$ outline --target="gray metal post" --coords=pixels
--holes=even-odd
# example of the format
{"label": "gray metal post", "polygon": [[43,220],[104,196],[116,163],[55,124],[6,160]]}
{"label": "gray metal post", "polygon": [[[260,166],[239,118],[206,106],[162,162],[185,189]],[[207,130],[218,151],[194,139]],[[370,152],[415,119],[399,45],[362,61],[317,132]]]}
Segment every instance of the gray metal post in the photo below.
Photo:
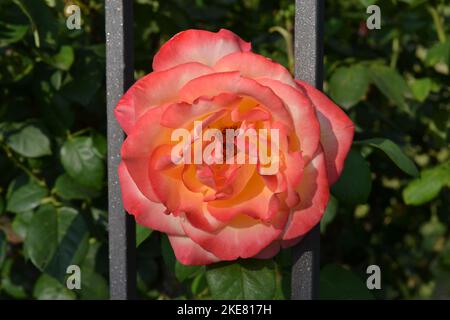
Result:
{"label": "gray metal post", "polygon": [[123,141],[124,135],[114,116],[113,110],[122,94],[132,85],[134,68],[133,63],[133,1],[125,0],[106,0],[105,5],[106,30],[107,82],[107,127],[108,149],[108,187],[109,217],[108,226],[109,238],[110,288],[110,298],[116,300],[134,299],[136,290],[135,233],[135,224],[133,218],[124,212],[118,179],[117,170],[120,160],[120,148]]}
{"label": "gray metal post", "polygon": [[[295,74],[296,78],[303,80],[321,90],[323,82],[323,48],[324,0],[296,0],[295,23]],[[309,300],[318,298],[319,283],[320,257],[320,226],[317,224],[293,250],[293,263],[291,281],[291,299],[296,300]]]}

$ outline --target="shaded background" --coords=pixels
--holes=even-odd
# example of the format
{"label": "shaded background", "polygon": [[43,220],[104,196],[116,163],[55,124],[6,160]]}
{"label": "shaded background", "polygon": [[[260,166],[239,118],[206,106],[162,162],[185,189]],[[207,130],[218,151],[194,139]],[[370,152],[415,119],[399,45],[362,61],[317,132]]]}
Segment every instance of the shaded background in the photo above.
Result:
{"label": "shaded background", "polygon": [[[450,169],[448,142],[449,121],[450,5],[449,1],[399,0],[327,0],[325,35],[325,92],[348,113],[357,126],[355,139],[388,138],[354,145],[341,180],[332,189],[333,196],[322,223],[321,276],[321,298],[400,299],[450,298],[450,254],[448,192]],[[0,299],[108,299],[107,209],[105,163],[106,150],[104,1],[0,0]],[[255,51],[292,69],[291,53],[294,13],[294,0],[136,0],[134,25],[136,79],[150,72],[152,57],[156,50],[175,33],[188,28],[198,28],[216,31],[224,26],[252,43]],[[285,250],[272,260],[220,264],[212,268],[183,266],[176,262],[166,236],[138,227],[138,287],[140,297],[150,299],[187,298],[289,298],[290,250]],[[63,6],[76,3],[81,8],[82,25],[80,30],[67,30]],[[66,267],[72,263],[82,267],[82,289],[71,291],[65,288]],[[366,290],[366,268],[373,263],[381,267],[382,290]],[[381,30],[366,30],[367,6],[374,3],[380,5],[382,18]],[[403,159],[394,157],[400,152],[389,141],[395,142],[420,170],[420,176],[414,177],[414,169]],[[261,290],[252,293],[232,286],[238,282],[250,286],[256,282],[259,278]]]}

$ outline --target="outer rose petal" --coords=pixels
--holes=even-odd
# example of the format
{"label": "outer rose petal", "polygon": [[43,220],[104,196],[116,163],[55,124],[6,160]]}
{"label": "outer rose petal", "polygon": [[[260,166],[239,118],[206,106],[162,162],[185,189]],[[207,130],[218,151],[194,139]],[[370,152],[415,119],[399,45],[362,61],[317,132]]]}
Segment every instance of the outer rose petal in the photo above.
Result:
{"label": "outer rose petal", "polygon": [[336,182],[343,170],[345,159],[352,143],[354,132],[354,125],[347,115],[323,93],[305,82],[301,81],[296,82],[306,93],[311,100],[317,111],[321,129],[320,140],[325,154],[329,183],[331,185]]}
{"label": "outer rose petal", "polygon": [[318,148],[320,139],[320,126],[317,118],[315,109],[306,95],[300,90],[292,88],[292,87],[275,80],[264,78],[266,79],[258,79],[258,82],[271,88],[283,101],[289,110],[294,122],[296,134],[300,142],[303,158],[304,156],[306,162],[310,161]]}
{"label": "outer rose petal", "polygon": [[321,150],[304,169],[303,176],[299,187],[297,190],[300,196],[300,201],[299,208],[295,209],[293,213],[290,214],[289,220],[286,225],[286,228],[282,240],[290,240],[296,238],[305,234],[313,228],[320,220],[326,208],[329,197],[329,187],[324,154]]}
{"label": "outer rose petal", "polygon": [[296,87],[295,81],[288,70],[281,65],[263,56],[250,52],[237,52],[225,56],[216,63],[213,68],[215,71],[220,72],[239,71],[242,76],[250,78],[268,78],[279,81],[292,86]]}
{"label": "outer rose petal", "polygon": [[118,169],[118,173],[121,187],[124,206],[127,212],[134,215],[138,223],[146,227],[170,234],[171,235],[183,235],[185,234],[180,224],[179,218],[169,214],[165,214],[164,212],[166,208],[160,203],[156,203],[146,198],[139,190],[129,174],[129,173],[124,162],[121,162]]}
{"label": "outer rose petal", "polygon": [[281,248],[279,241],[274,241],[265,248],[261,250],[258,254],[254,256],[254,258],[259,259],[269,259],[275,256],[280,250],[280,246]]}
{"label": "outer rose petal", "polygon": [[244,215],[241,215],[237,217],[222,229],[214,233],[210,233],[196,228],[186,221],[182,221],[183,228],[188,236],[202,247],[222,260],[234,260],[240,257],[245,258],[253,257],[275,240],[281,235],[283,226],[285,225],[288,213],[281,210],[278,215],[271,224],[263,223],[260,221]]}
{"label": "outer rose petal", "polygon": [[254,258],[261,259],[269,259],[275,256],[279,252],[281,248],[287,248],[291,247],[295,245],[301,241],[303,237],[299,237],[291,240],[278,240],[273,242],[254,257]]}
{"label": "outer rose petal", "polygon": [[209,252],[205,250],[197,244],[190,239],[186,237],[174,236],[168,236],[169,240],[176,256],[177,260],[186,265],[203,265],[213,263],[219,261],[219,259]]}
{"label": "outer rose petal", "polygon": [[153,61],[153,71],[164,70],[183,63],[190,62],[199,62],[212,67],[218,60],[224,56],[234,52],[251,51],[251,44],[244,41],[230,30],[222,29],[216,33],[203,30],[197,30],[191,29],[177,34],[164,44],[156,54]]}
{"label": "outer rose petal", "polygon": [[161,202],[157,196],[148,178],[148,174],[149,170],[148,165],[149,157],[158,145],[162,144],[170,140],[170,129],[165,128],[160,125],[161,116],[163,112],[161,108],[155,108],[149,110],[135,125],[122,145],[121,151],[122,159],[125,163],[129,173],[139,189],[147,198],[155,202]]}
{"label": "outer rose petal", "polygon": [[138,80],[122,97],[119,101],[114,111],[118,121],[125,132],[129,133],[140,116],[148,109],[158,105],[176,100],[178,94],[178,90],[187,82],[199,76],[214,72],[212,69],[199,63],[189,63],[180,65],[168,70],[158,72],[154,72],[147,75]]}

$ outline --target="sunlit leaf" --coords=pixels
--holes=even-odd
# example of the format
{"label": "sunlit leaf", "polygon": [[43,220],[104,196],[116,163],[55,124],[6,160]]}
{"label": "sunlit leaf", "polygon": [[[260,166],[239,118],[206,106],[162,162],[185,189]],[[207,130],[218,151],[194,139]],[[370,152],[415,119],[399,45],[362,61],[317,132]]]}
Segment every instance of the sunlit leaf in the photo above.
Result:
{"label": "sunlit leaf", "polygon": [[334,101],[340,106],[346,109],[348,109],[358,103],[365,96],[369,86],[370,79],[366,68],[361,65],[354,65],[354,66],[338,68],[333,74],[329,82],[330,94]]}
{"label": "sunlit leaf", "polygon": [[420,102],[422,102],[426,100],[428,96],[432,89],[433,84],[430,78],[425,78],[421,79],[417,79],[413,82],[411,87],[414,97]]}
{"label": "sunlit leaf", "polygon": [[419,173],[416,166],[412,160],[407,157],[397,144],[388,139],[382,138],[375,138],[360,141],[358,141],[358,144],[363,144],[372,146],[381,150],[403,171],[408,174],[414,177],[417,177]]}
{"label": "sunlit leaf", "polygon": [[31,210],[35,208],[40,204],[42,200],[47,194],[46,188],[38,184],[33,181],[29,181],[26,185],[24,185],[13,191],[7,202],[7,211],[18,213],[27,211]]}
{"label": "sunlit leaf", "polygon": [[275,263],[271,260],[240,260],[235,262],[226,262],[215,264],[207,268],[206,277],[213,299],[251,300],[256,299],[273,299],[275,295],[276,287]]}
{"label": "sunlit leaf", "polygon": [[409,90],[407,85],[405,81],[401,75],[394,69],[381,65],[372,65],[369,69],[369,74],[372,80],[378,89],[390,100],[404,111],[409,111],[409,107],[406,103],[404,96]]}
{"label": "sunlit leaf", "polygon": [[450,187],[450,160],[433,168],[427,169],[421,172],[420,177],[410,182],[403,191],[403,199],[406,204],[411,205],[421,205],[435,198],[439,193],[443,187]]}
{"label": "sunlit leaf", "polygon": [[58,209],[51,205],[44,205],[35,213],[28,229],[25,244],[25,249],[34,265],[41,270],[44,270],[51,275],[58,279],[62,279],[66,274],[66,267],[72,264],[79,264],[86,254],[88,247],[88,231],[86,223],[82,215],[74,209],[65,207]]}
{"label": "sunlit leaf", "polygon": [[205,270],[205,266],[188,266],[184,265],[177,261],[176,260],[175,269],[175,273],[176,277],[179,281],[183,281],[189,278],[191,278],[195,276],[199,273]]}
{"label": "sunlit leaf", "polygon": [[54,189],[57,195],[64,199],[70,200],[77,199],[86,199],[93,198],[97,197],[99,193],[97,189],[86,187],[81,185],[67,174],[63,174],[57,178]]}
{"label": "sunlit leaf", "polygon": [[64,168],[69,175],[69,176],[82,185],[98,189],[101,187],[105,173],[104,170],[104,164],[102,160],[97,154],[91,137],[75,137],[77,138],[72,138],[65,142],[60,152],[61,154],[61,161]]}
{"label": "sunlit leaf", "polygon": [[36,283],[33,291],[33,295],[36,299],[41,300],[72,300],[76,299],[76,294],[68,289],[56,279],[44,273],[39,278]]}
{"label": "sunlit leaf", "polygon": [[23,156],[32,158],[39,157],[51,154],[50,141],[46,135],[38,128],[34,126],[30,125],[25,127],[18,132],[11,135],[8,139],[8,143],[11,148],[18,153]]}

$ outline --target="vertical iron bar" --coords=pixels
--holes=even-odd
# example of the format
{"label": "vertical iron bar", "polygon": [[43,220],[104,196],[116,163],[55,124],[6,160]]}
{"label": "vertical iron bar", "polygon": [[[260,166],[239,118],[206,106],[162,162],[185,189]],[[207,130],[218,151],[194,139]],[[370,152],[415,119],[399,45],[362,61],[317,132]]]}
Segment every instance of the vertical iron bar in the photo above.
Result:
{"label": "vertical iron bar", "polygon": [[[295,74],[296,78],[303,80],[321,90],[323,82],[323,46],[324,0],[296,0],[295,19]],[[318,299],[320,262],[320,225],[315,226],[293,250],[293,262],[291,284],[291,299],[296,300],[309,300]]]}
{"label": "vertical iron bar", "polygon": [[106,67],[107,99],[107,127],[108,149],[108,184],[109,220],[108,224],[109,244],[110,299],[117,300],[135,299],[136,284],[135,239],[135,223],[131,216],[124,212],[118,178],[117,169],[120,162],[120,148],[123,141],[124,135],[114,116],[113,110],[123,93],[132,85],[134,68],[133,63],[133,1],[125,0],[106,0],[105,5],[106,53],[107,63]]}

